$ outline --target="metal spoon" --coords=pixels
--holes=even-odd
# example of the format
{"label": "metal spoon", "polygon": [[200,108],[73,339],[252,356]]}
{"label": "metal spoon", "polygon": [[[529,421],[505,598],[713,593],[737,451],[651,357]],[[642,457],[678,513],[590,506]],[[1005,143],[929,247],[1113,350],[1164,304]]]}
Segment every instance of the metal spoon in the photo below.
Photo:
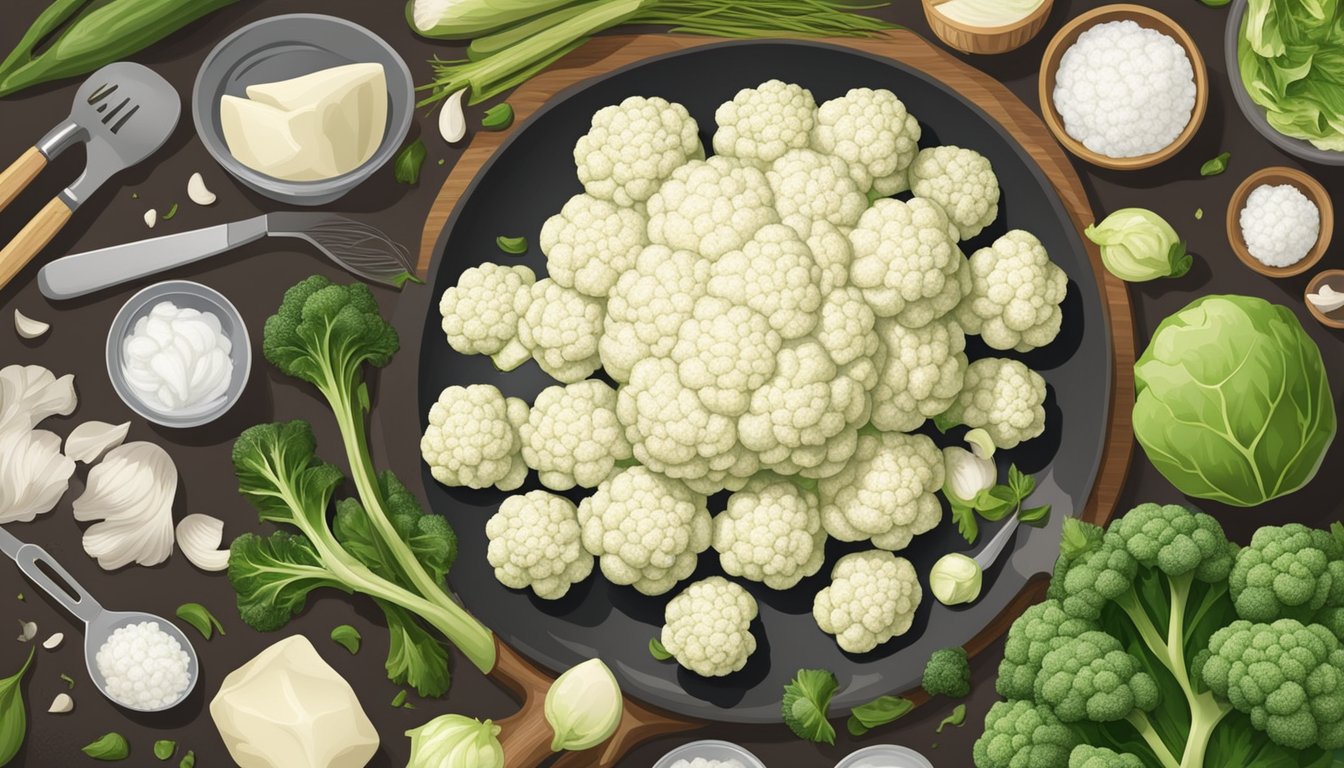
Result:
{"label": "metal spoon", "polygon": [[[144,612],[112,612],[105,609],[60,565],[40,546],[24,543],[0,526],[0,551],[14,559],[20,570],[34,583],[85,624],[85,657],[89,675],[99,692],[119,706],[139,712],[160,712],[175,707],[189,696],[199,676],[199,662],[193,647],[184,633],[166,619]],[[115,630],[125,626],[151,621],[176,640],[188,656],[189,683],[177,699],[161,707],[149,709],[131,706],[111,696],[96,661],[96,655]]]}

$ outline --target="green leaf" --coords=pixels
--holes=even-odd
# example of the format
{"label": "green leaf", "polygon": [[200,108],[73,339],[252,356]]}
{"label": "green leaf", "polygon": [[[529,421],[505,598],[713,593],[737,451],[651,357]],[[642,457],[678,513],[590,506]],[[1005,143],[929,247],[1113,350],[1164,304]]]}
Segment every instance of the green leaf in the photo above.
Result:
{"label": "green leaf", "polygon": [[941,734],[946,726],[960,727],[964,724],[966,717],[966,704],[958,704],[947,717],[942,720],[938,726],[936,732]]}
{"label": "green leaf", "polygon": [[847,722],[847,729],[852,736],[862,736],[870,730],[890,723],[904,716],[914,709],[914,704],[909,699],[893,696],[883,696],[854,708]]}
{"label": "green leaf", "polygon": [[667,661],[673,658],[672,654],[666,649],[657,637],[651,637],[648,643],[648,649],[651,656],[658,661]]}
{"label": "green leaf", "polygon": [[1037,527],[1041,527],[1048,521],[1052,506],[1047,504],[1029,508],[1025,508],[1018,514],[1018,518],[1022,523]]}
{"label": "green leaf", "polygon": [[487,130],[498,131],[506,129],[514,122],[514,110],[508,102],[502,102],[491,107],[484,113],[481,126]]}
{"label": "green leaf", "polygon": [[959,419],[951,417],[947,411],[936,416],[932,420],[934,425],[940,433],[945,433],[949,430],[961,424]]}
{"label": "green leaf", "polygon": [[413,142],[407,145],[398,153],[394,161],[394,173],[396,181],[403,184],[414,185],[418,183],[422,167],[427,155],[427,151],[422,139],[418,138]]}
{"label": "green leaf", "polygon": [[183,604],[176,609],[177,617],[196,629],[206,640],[210,640],[216,631],[222,636],[226,635],[222,625],[214,615],[206,608],[198,603],[191,602]]}
{"label": "green leaf", "polygon": [[1062,525],[1060,554],[1069,562],[1076,560],[1079,556],[1095,550],[1100,544],[1104,535],[1104,531],[1101,527],[1067,516]]}
{"label": "green leaf", "polygon": [[975,510],[970,506],[949,500],[952,519],[959,533],[969,544],[973,544],[978,537],[979,529],[978,521],[975,514]]}
{"label": "green leaf", "polygon": [[981,492],[974,502],[974,508],[981,516],[990,521],[998,521],[1010,515],[1018,505],[1020,499],[1017,495],[1009,486],[1000,484]]}
{"label": "green leaf", "polygon": [[510,255],[521,255],[527,252],[529,246],[526,238],[521,236],[515,237],[501,235],[496,238],[496,244],[499,250]]}
{"label": "green leaf", "polygon": [[421,697],[435,698],[447,693],[451,682],[448,651],[442,643],[422,625],[421,621],[400,607],[379,601],[388,625],[389,637],[389,648],[385,666],[389,680],[397,684],[412,686]]}
{"label": "green leaf", "polygon": [[1208,7],[1218,8],[1219,7],[1223,7],[1229,4],[1231,0],[1201,0],[1202,3]]}
{"label": "green leaf", "polygon": [[[1186,241],[1179,241],[1171,245],[1168,254],[1168,261],[1170,266],[1169,278],[1179,278],[1188,273],[1193,263],[1193,257],[1187,250]],[[1196,219],[1202,218],[1202,208],[1197,213]]]}
{"label": "green leaf", "polygon": [[73,690],[76,684],[74,678],[66,674],[61,674],[60,679],[66,683],[68,690]]}
{"label": "green leaf", "polygon": [[249,626],[261,632],[276,631],[304,609],[308,593],[319,588],[333,588],[349,593],[349,589],[323,566],[311,543],[306,538],[283,531],[279,531],[266,538],[248,532],[235,539],[231,546],[229,578],[237,596],[237,604],[241,618]]}
{"label": "green leaf", "polygon": [[1011,465],[1008,472],[1009,480],[1009,486],[1016,498],[1016,503],[1019,503],[1029,497],[1034,491],[1036,487],[1036,480],[1032,477],[1021,472],[1015,465]]}
{"label": "green leaf", "polygon": [[83,752],[91,758],[102,761],[117,761],[126,759],[130,753],[130,745],[120,733],[110,732],[82,748]]}
{"label": "green leaf", "polygon": [[196,760],[194,751],[188,751],[180,762],[179,764],[179,768],[195,768],[195,764]]}
{"label": "green leaf", "polygon": [[170,759],[176,751],[177,747],[177,743],[172,740],[157,740],[153,746],[153,753],[158,760],[162,761],[166,761]]}
{"label": "green leaf", "polygon": [[1231,156],[1231,152],[1223,152],[1215,157],[1207,161],[1201,166],[1200,175],[1204,177],[1208,177],[1220,175],[1227,170],[1229,160]]}
{"label": "green leaf", "polygon": [[352,626],[347,624],[343,624],[336,627],[331,631],[330,636],[332,640],[343,647],[352,655],[356,655],[360,649],[362,637],[358,630]]}
{"label": "green leaf", "polygon": [[170,220],[176,216],[180,207],[177,203],[173,203],[170,208],[161,218],[161,220],[166,221]]}
{"label": "green leaf", "polygon": [[26,708],[22,696],[21,683],[33,660],[36,649],[31,649],[28,658],[18,672],[6,678],[0,680],[0,766],[8,764],[21,749],[26,734],[27,720]]}
{"label": "green leaf", "polygon": [[816,743],[834,744],[835,731],[827,719],[829,704],[838,688],[838,683],[834,674],[826,670],[814,669],[800,669],[792,681],[785,686],[781,707],[781,713],[784,721],[795,735],[802,739]]}

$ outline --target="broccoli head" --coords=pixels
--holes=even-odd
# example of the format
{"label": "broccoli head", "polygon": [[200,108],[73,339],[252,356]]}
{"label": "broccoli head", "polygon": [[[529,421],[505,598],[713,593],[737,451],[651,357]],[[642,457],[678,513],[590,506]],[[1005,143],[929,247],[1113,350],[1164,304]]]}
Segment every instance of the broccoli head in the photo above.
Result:
{"label": "broccoli head", "polygon": [[1009,630],[996,686],[998,693],[1009,699],[1029,699],[1033,697],[1035,682],[1045,656],[1071,639],[1097,627],[1093,622],[1068,615],[1058,600],[1049,599],[1042,603],[1029,607]]}
{"label": "broccoli head", "polygon": [[1237,620],[1213,634],[1202,670],[1202,681],[1216,694],[1227,699],[1234,708],[1249,715],[1252,725],[1280,744],[1302,750],[1315,746],[1325,749],[1344,748],[1344,649],[1335,635],[1323,625],[1305,625],[1293,619],[1281,619],[1268,624]]}
{"label": "broccoli head", "polygon": [[1069,754],[1079,742],[1073,731],[1058,720],[1050,710],[1028,701],[1018,700],[995,703],[986,716],[985,730],[973,746],[973,759],[977,768],[1068,768]]}
{"label": "broccoli head", "polygon": [[1161,505],[1148,503],[1137,506],[1111,525],[1110,531],[1122,540],[1130,554],[1143,566],[1157,569],[1169,577],[1178,577],[1192,574],[1195,579],[1206,582],[1225,581],[1232,567],[1235,548],[1228,540],[1220,524],[1209,515],[1178,505]]}
{"label": "broccoli head", "polygon": [[1080,556],[1064,573],[1063,588],[1060,592],[1063,609],[1070,616],[1087,620],[1097,620],[1107,603],[1114,601],[1131,590],[1138,571],[1138,563],[1125,546],[1123,540],[1113,532],[1108,532],[1099,547]]}
{"label": "broccoli head", "polygon": [[937,650],[932,653],[925,666],[922,684],[925,691],[932,695],[943,695],[955,698],[962,698],[970,694],[971,688],[971,674],[967,652],[961,646]]}
{"label": "broccoli head", "polygon": [[1125,753],[1117,753],[1109,749],[1096,747],[1084,744],[1076,747],[1070,755],[1068,764],[1068,768],[1145,768],[1142,760],[1133,754]]}
{"label": "broccoli head", "polygon": [[1088,631],[1062,644],[1044,656],[1035,686],[1036,700],[1051,707],[1061,722],[1070,723],[1085,721],[1104,723],[1128,719],[1138,712],[1152,711],[1158,701],[1158,687],[1152,676],[1142,670],[1139,660],[1123,650],[1119,640],[1102,631]]}
{"label": "broccoli head", "polygon": [[1228,579],[1229,586],[1239,617],[1254,622],[1267,622],[1286,618],[1308,623],[1318,620],[1318,614],[1326,613],[1326,625],[1336,623],[1331,617],[1344,602],[1344,546],[1328,532],[1297,524],[1262,528],[1256,531],[1249,546],[1239,552]]}

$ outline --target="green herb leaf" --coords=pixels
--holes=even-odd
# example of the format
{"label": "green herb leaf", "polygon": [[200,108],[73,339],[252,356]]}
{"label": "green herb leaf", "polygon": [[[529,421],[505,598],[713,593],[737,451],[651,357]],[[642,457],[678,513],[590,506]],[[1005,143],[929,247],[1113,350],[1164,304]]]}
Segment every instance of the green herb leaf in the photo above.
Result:
{"label": "green herb leaf", "polygon": [[888,197],[875,189],[869,189],[866,194],[867,202],[870,207],[878,200]]}
{"label": "green herb leaf", "polygon": [[1009,486],[1016,498],[1017,503],[1029,497],[1036,487],[1036,480],[1032,477],[1021,472],[1015,465],[1010,465],[1008,474],[1009,476]]}
{"label": "green herb leaf", "polygon": [[793,733],[802,739],[816,743],[834,744],[835,732],[827,717],[830,702],[838,688],[838,683],[834,674],[826,670],[814,669],[800,669],[792,681],[785,686],[781,709],[783,719]]}
{"label": "green herb leaf", "polygon": [[1095,550],[1100,544],[1104,535],[1104,530],[1100,527],[1068,516],[1064,521],[1062,527],[1060,553],[1066,562],[1072,562],[1082,555]]}
{"label": "green herb leaf", "polygon": [[403,184],[412,185],[417,184],[420,177],[421,169],[427,155],[427,151],[422,139],[418,138],[413,142],[407,145],[398,153],[394,161],[394,172],[396,181]]}
{"label": "green herb leaf", "polygon": [[82,751],[91,758],[102,761],[117,761],[126,759],[130,753],[130,747],[125,737],[115,732],[111,732],[104,735],[95,741],[83,747]]}
{"label": "green herb leaf", "polygon": [[161,216],[161,220],[166,221],[170,220],[175,217],[179,209],[178,203],[173,203],[167,212]]}
{"label": "green herb leaf", "polygon": [[75,679],[70,676],[66,674],[61,674],[60,679],[66,683],[69,690],[74,690],[76,683]]}
{"label": "green herb leaf", "polygon": [[1019,501],[1019,497],[1009,486],[1000,484],[981,492],[974,503],[975,510],[983,517],[991,522],[1001,520],[1010,515],[1015,509]]}
{"label": "green herb leaf", "polygon": [[500,236],[496,238],[496,246],[503,252],[512,255],[521,255],[527,252],[528,248],[528,240],[524,237],[518,237]]}
{"label": "green herb leaf", "polygon": [[1196,220],[1202,220],[1204,215],[1204,211],[1202,207],[1196,210],[1194,216]]}
{"label": "green herb leaf", "polygon": [[166,761],[170,759],[176,751],[177,747],[177,743],[172,740],[159,740],[154,743],[153,752],[156,758],[161,761]]}
{"label": "green herb leaf", "polygon": [[949,499],[952,519],[959,533],[969,544],[973,544],[978,537],[978,521],[973,507]]}
{"label": "green herb leaf", "polygon": [[21,682],[33,660],[36,648],[30,650],[29,656],[18,672],[6,678],[0,680],[0,766],[8,764],[21,748],[26,734],[27,720],[25,705],[22,697]]}
{"label": "green herb leaf", "polygon": [[1185,241],[1178,241],[1171,246],[1168,253],[1168,261],[1170,268],[1169,278],[1178,278],[1187,274],[1193,263],[1193,257],[1188,253]]}
{"label": "green herb leaf", "polygon": [[914,703],[907,699],[893,696],[883,696],[853,709],[847,723],[847,729],[852,736],[862,736],[873,728],[888,724],[904,716],[914,709]]}
{"label": "green herb leaf", "polygon": [[672,655],[663,645],[657,637],[651,637],[648,643],[648,649],[651,656],[658,661],[667,661],[672,659]]}
{"label": "green herb leaf", "polygon": [[1018,515],[1018,519],[1025,524],[1037,527],[1041,527],[1048,521],[1052,506],[1047,504],[1023,509]]}
{"label": "green herb leaf", "polygon": [[514,111],[510,103],[504,102],[493,106],[486,111],[482,120],[482,127],[488,130],[497,131],[507,129],[514,121]]}
{"label": "green herb leaf", "polygon": [[196,760],[194,752],[189,750],[182,759],[179,764],[179,768],[194,768]]}
{"label": "green herb leaf", "polygon": [[1207,161],[1201,166],[1200,173],[1202,177],[1209,177],[1219,175],[1226,171],[1231,156],[1231,152],[1223,152],[1215,157]]}
{"label": "green herb leaf", "polygon": [[206,640],[210,640],[216,631],[223,637],[226,633],[221,624],[206,607],[195,602],[183,604],[176,609],[177,617],[199,631]]}
{"label": "green herb leaf", "polygon": [[1216,8],[1223,7],[1229,4],[1231,0],[1200,0],[1206,7]]}
{"label": "green herb leaf", "polygon": [[948,716],[940,722],[936,732],[941,733],[946,726],[959,727],[964,724],[966,717],[966,704],[958,704]]}
{"label": "green herb leaf", "polygon": [[393,708],[401,708],[406,704],[408,695],[406,690],[400,690],[394,697],[390,705]]}
{"label": "green herb leaf", "polygon": [[331,639],[345,648],[352,655],[359,653],[362,637],[358,630],[351,625],[345,624],[334,628],[331,632]]}

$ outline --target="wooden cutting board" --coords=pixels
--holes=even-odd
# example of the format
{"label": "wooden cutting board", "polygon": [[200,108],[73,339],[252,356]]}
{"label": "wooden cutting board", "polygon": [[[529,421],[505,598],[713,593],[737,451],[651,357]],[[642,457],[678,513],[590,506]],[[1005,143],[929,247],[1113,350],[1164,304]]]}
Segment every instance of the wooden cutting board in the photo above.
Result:
{"label": "wooden cutting board", "polygon": [[[648,58],[721,41],[705,37],[663,34],[596,37],[517,89],[508,99],[515,112],[515,127],[503,132],[478,131],[446,180],[426,218],[418,262],[418,275],[426,279],[432,262],[442,250],[446,223],[478,173],[514,130],[555,95],[576,84]],[[824,42],[893,59],[943,81],[987,113],[1021,144],[1054,186],[1078,230],[1096,221],[1081,181],[1064,152],[1034,112],[1003,85],[908,30],[894,30],[870,39],[837,39]],[[1134,396],[1133,366],[1135,355],[1133,320],[1126,286],[1103,268],[1096,246],[1086,243],[1093,273],[1102,296],[1114,353],[1109,425],[1101,465],[1081,519],[1103,525],[1111,519],[1128,471],[1134,441],[1129,415]],[[551,677],[499,642],[499,663],[491,675],[520,699],[522,707],[516,715],[501,721],[508,768],[534,768],[549,755],[550,730],[541,711]],[[564,754],[554,765],[569,768],[609,768],[638,744],[659,735],[694,729],[700,724],[647,708],[627,698],[625,714],[614,738],[588,752]],[[970,655],[978,654],[1002,635],[1025,608],[1043,598],[1045,581],[1030,583],[1007,610],[965,646]],[[928,699],[921,690],[906,695],[919,705]]]}

